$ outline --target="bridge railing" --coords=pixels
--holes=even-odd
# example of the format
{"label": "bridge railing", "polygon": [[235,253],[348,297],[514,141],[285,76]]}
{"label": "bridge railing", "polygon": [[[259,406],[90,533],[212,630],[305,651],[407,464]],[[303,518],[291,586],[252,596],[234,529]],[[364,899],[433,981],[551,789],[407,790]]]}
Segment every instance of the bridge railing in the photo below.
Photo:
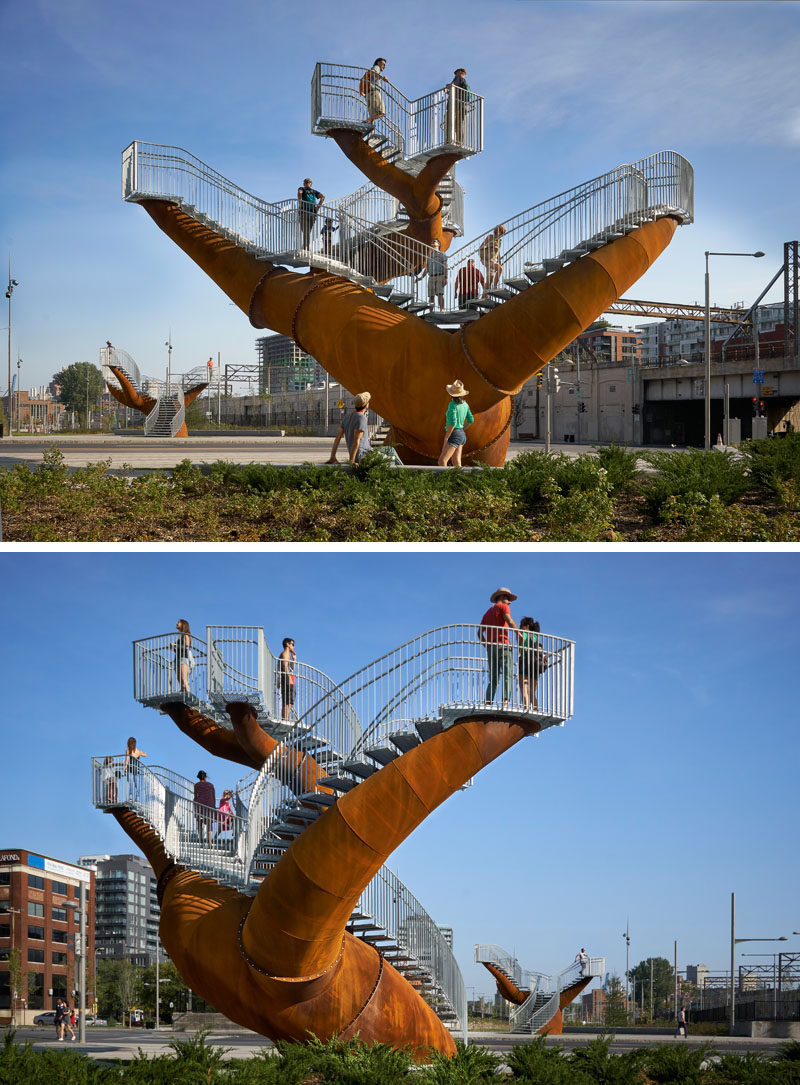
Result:
{"label": "bridge railing", "polygon": [[544,726],[564,723],[573,713],[574,642],[540,632],[536,646],[521,648],[516,631],[508,630],[508,644],[492,642],[502,636],[497,627],[469,624],[443,626],[424,633],[369,664],[339,684],[365,727],[356,752],[385,742],[393,732],[414,728],[414,721],[442,717],[443,713],[472,709],[491,712],[503,706],[513,712],[524,713]]}
{"label": "bridge railing", "polygon": [[[133,660],[134,698],[147,706],[156,707],[175,698],[181,691],[181,682],[178,646],[179,635],[177,631],[133,641]],[[206,701],[208,662],[204,638],[192,634],[190,653],[188,660],[189,668],[188,681],[190,696],[197,701]]]}
{"label": "bridge railing", "polygon": [[105,355],[105,365],[113,365],[122,370],[128,378],[136,391],[142,391],[142,376],[138,366],[134,359],[126,351],[113,347],[102,348]]}
{"label": "bridge railing", "polygon": [[445,997],[462,1030],[466,1033],[467,1021],[466,989],[457,961],[445,937],[421,904],[392,871],[383,866],[363,892],[356,909],[373,917],[396,941],[399,947],[422,966],[435,978],[439,993]]}

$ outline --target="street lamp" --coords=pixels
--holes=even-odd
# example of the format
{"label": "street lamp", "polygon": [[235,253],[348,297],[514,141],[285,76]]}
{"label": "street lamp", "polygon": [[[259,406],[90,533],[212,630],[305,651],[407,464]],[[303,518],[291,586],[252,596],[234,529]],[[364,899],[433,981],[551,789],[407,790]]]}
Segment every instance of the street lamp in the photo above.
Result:
{"label": "street lamp", "polygon": [[[705,439],[704,446],[707,451],[711,446],[711,348],[709,259],[710,256],[736,256],[762,258],[766,253],[759,251],[751,253],[715,252],[705,251],[705,258],[705,413]],[[758,334],[756,325],[755,334]]]}
{"label": "street lamp", "polygon": [[168,397],[170,394],[171,370],[171,356],[173,347],[171,341],[171,328],[170,330],[168,339],[164,344],[168,349],[167,383],[166,392]]}
{"label": "street lamp", "polygon": [[626,930],[622,935],[626,942],[626,1000],[625,1004],[626,1016],[626,1023],[627,1021],[628,1010],[629,1004],[629,948],[630,944],[629,929],[629,920],[626,919]]}
{"label": "street lamp", "polygon": [[731,1006],[729,1033],[733,1036],[735,1021],[735,946],[743,942],[760,941],[787,941],[787,936],[762,938],[735,938],[735,893],[731,893],[731,934],[730,949],[731,963],[730,986],[730,1008]]}
{"label": "street lamp", "polygon": [[11,277],[11,265],[9,260],[9,275],[8,288],[6,294],[8,301],[8,387],[9,419],[9,426],[11,423],[11,416],[13,416],[13,407],[11,387],[11,372],[12,368],[11,357],[12,322],[11,313],[11,303],[14,287],[19,285],[19,282]]}
{"label": "street lamp", "polygon": [[86,940],[86,883],[81,879],[80,886],[80,903],[76,904],[73,900],[65,902],[65,907],[72,909],[80,908],[79,925],[79,940],[80,946],[76,945],[75,957],[79,957],[79,990],[80,994],[79,1005],[79,1042],[83,1044],[86,1040],[86,1025],[85,1021],[86,1013],[86,953],[87,949]]}

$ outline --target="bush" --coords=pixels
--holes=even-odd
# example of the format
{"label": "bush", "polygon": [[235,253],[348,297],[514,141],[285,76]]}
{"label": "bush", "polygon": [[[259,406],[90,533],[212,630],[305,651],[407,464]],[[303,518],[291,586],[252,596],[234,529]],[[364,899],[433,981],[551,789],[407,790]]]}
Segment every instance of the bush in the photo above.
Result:
{"label": "bush", "polygon": [[583,1080],[583,1075],[577,1075],[563,1055],[561,1044],[550,1047],[545,1046],[545,1036],[537,1036],[532,1042],[515,1046],[505,1060],[511,1071],[514,1080],[537,1085],[570,1085],[578,1080]]}
{"label": "bush", "polygon": [[669,498],[700,494],[708,500],[716,495],[725,506],[730,504],[748,490],[749,481],[745,462],[734,459],[733,455],[714,451],[690,450],[678,453],[658,452],[646,452],[643,457],[658,471],[657,476],[649,480],[643,488],[648,507],[652,515],[665,518],[664,508]]}
{"label": "bush", "polygon": [[676,1044],[662,1044],[647,1050],[644,1061],[644,1067],[650,1080],[656,1083],[676,1083],[676,1085],[702,1085],[704,1078],[704,1065],[711,1054],[711,1045],[703,1044],[696,1047],[680,1043]]}
{"label": "bush", "polygon": [[597,453],[597,460],[599,464],[606,472],[609,483],[613,492],[629,490],[639,475],[638,461],[641,455],[636,451],[618,446],[612,442],[609,448],[600,448]]}
{"label": "bush", "polygon": [[576,1081],[608,1083],[606,1085],[638,1085],[642,1080],[642,1066],[645,1055],[642,1051],[628,1052],[617,1055],[612,1054],[610,1050],[612,1035],[605,1035],[574,1051],[569,1060],[571,1065],[581,1075]]}
{"label": "bush", "polygon": [[496,1080],[500,1059],[483,1047],[475,1045],[466,1045],[460,1040],[455,1042],[457,1050],[455,1056],[449,1056],[436,1051],[432,1051],[430,1064],[416,1076],[414,1080],[424,1085],[479,1085]]}
{"label": "bush", "polygon": [[752,478],[758,485],[777,494],[781,483],[792,482],[796,487],[800,487],[800,434],[791,433],[779,438],[746,441],[742,446],[743,450],[749,457]]}
{"label": "bush", "polygon": [[397,1050],[385,1044],[368,1044],[355,1037],[349,1040],[341,1040],[335,1037],[325,1042],[312,1036],[307,1044],[280,1042],[276,1045],[282,1057],[278,1081],[292,1083],[302,1082],[311,1076],[316,1085],[393,1085],[407,1080],[412,1062],[410,1052],[406,1049]]}

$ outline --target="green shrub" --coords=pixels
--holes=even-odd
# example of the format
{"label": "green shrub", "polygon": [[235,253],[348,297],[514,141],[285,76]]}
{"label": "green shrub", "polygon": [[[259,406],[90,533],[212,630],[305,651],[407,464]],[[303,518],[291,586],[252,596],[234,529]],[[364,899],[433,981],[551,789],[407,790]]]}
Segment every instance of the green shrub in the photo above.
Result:
{"label": "green shrub", "polygon": [[663,1044],[647,1050],[644,1060],[644,1067],[649,1079],[659,1085],[666,1083],[676,1083],[676,1085],[702,1085],[704,1078],[704,1065],[713,1051],[709,1045],[690,1046],[683,1043]]}
{"label": "green shrub", "polygon": [[456,1043],[457,1052],[453,1057],[435,1051],[431,1052],[431,1063],[414,1078],[422,1085],[482,1085],[496,1080],[500,1059],[485,1048],[477,1045],[466,1045],[459,1039]]}
{"label": "green shrub", "polygon": [[388,1085],[408,1080],[412,1059],[408,1049],[395,1049],[386,1044],[368,1044],[356,1037],[349,1040],[331,1039],[323,1042],[313,1035],[307,1044],[280,1042],[276,1045],[282,1057],[281,1076],[276,1080],[294,1084],[312,1076],[315,1085]]}
{"label": "green shrub", "polygon": [[597,451],[597,460],[600,466],[606,471],[609,483],[613,492],[623,491],[631,488],[639,473],[638,462],[640,454],[636,451],[618,446],[612,442],[608,448],[602,448]]}
{"label": "green shrub", "polygon": [[[547,503],[544,519],[545,537],[554,541],[582,541],[613,540],[617,538],[613,528],[613,514],[614,508],[610,485],[603,469],[594,465],[594,485],[590,488],[580,485],[569,488],[564,492],[554,480],[546,484],[543,493]],[[585,470],[580,481],[584,482]]]}
{"label": "green shrub", "polygon": [[691,450],[675,453],[657,451],[644,453],[643,457],[656,468],[658,474],[649,480],[643,488],[649,510],[654,515],[664,517],[663,509],[669,498],[699,494],[709,500],[716,494],[724,505],[729,505],[748,489],[749,482],[745,462],[735,459],[731,454],[712,451]]}
{"label": "green shrub", "polygon": [[744,442],[742,449],[749,457],[751,475],[754,482],[758,485],[773,492],[778,493],[780,483],[791,482],[800,488],[800,434],[790,433],[784,437],[771,439],[751,440]]}
{"label": "green shrub", "polygon": [[[772,1060],[756,1052],[743,1052],[739,1054],[726,1053],[715,1059],[704,1080],[710,1085],[784,1085],[791,1085],[800,1081],[800,1073],[788,1064],[777,1064]],[[793,1078],[790,1071],[794,1071]]]}
{"label": "green shrub", "polygon": [[515,1046],[505,1060],[512,1072],[513,1080],[538,1085],[570,1085],[579,1080],[584,1080],[583,1075],[575,1072],[563,1055],[561,1045],[546,1047],[544,1036],[537,1036],[532,1042]]}
{"label": "green shrub", "polygon": [[610,1048],[613,1035],[606,1035],[589,1042],[585,1047],[578,1048],[573,1051],[569,1063],[581,1076],[575,1079],[582,1082],[597,1082],[609,1085],[637,1085],[644,1080],[642,1072],[644,1053],[640,1051],[628,1052],[616,1055],[611,1053]]}

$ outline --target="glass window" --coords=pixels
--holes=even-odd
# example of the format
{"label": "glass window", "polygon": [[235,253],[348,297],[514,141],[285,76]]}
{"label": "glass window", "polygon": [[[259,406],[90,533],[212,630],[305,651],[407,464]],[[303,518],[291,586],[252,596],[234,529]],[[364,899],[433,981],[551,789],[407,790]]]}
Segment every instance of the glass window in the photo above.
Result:
{"label": "glass window", "polygon": [[0,950],[0,961],[5,962],[9,960],[10,950],[11,949],[8,948]]}
{"label": "glass window", "polygon": [[28,948],[28,962],[40,963],[44,963],[44,950]]}
{"label": "glass window", "polygon": [[40,889],[44,889],[44,878],[40,876],[28,874],[28,884],[29,888]]}
{"label": "glass window", "polygon": [[44,973],[29,973],[29,986],[28,1009],[44,1009]]}
{"label": "glass window", "polygon": [[5,885],[10,885],[11,873],[9,870],[0,871],[0,886]]}
{"label": "glass window", "polygon": [[58,952],[52,951],[52,965],[67,965],[67,954],[64,952]]}
{"label": "glass window", "polygon": [[67,976],[59,974],[51,974],[51,986],[53,990],[53,998],[62,997],[66,998],[66,990]]}
{"label": "glass window", "polygon": [[28,915],[43,918],[44,916],[44,908],[43,904],[32,902],[28,902]]}
{"label": "glass window", "polygon": [[53,881],[51,884],[51,888],[53,893],[67,896],[68,892],[68,888],[67,883],[62,882],[58,881]]}
{"label": "glass window", "polygon": [[53,930],[51,934],[51,942],[58,943],[67,944],[67,932],[65,931]]}
{"label": "glass window", "polygon": [[28,939],[35,939],[44,940],[44,927],[29,925],[28,928]]}
{"label": "glass window", "polygon": [[0,971],[0,1009],[10,1009],[10,972],[6,971]]}
{"label": "glass window", "polygon": [[4,900],[0,902],[0,914],[9,913],[11,905],[9,900]]}
{"label": "glass window", "polygon": [[10,938],[10,924],[0,924],[0,938]]}
{"label": "glass window", "polygon": [[65,908],[52,907],[52,920],[59,922],[67,922],[67,913]]}

